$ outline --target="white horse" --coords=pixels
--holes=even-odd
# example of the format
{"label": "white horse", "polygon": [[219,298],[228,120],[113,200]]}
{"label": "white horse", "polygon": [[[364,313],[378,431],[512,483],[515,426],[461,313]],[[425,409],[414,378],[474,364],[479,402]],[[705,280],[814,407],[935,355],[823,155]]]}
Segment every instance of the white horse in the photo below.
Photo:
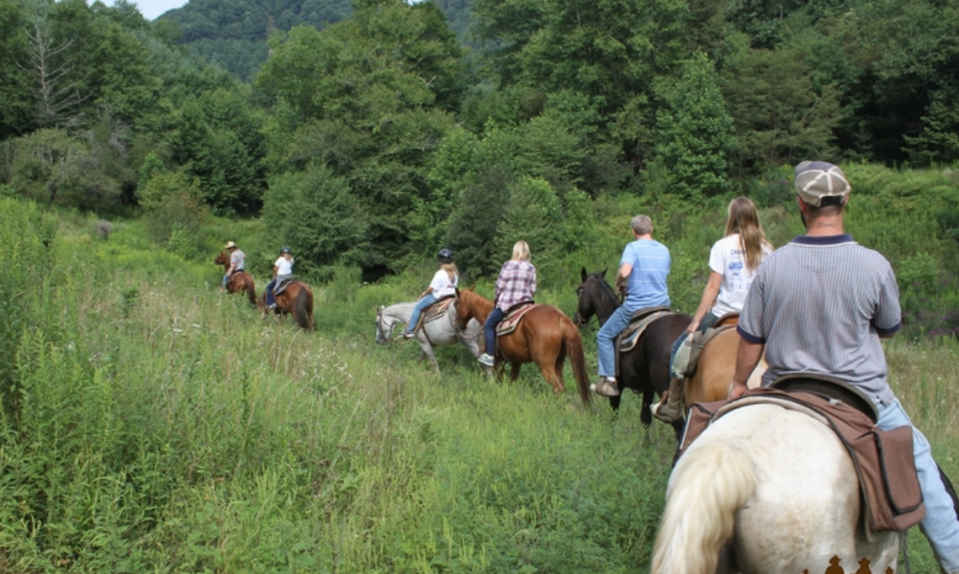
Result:
{"label": "white horse", "polygon": [[[462,343],[475,359],[481,354],[480,341],[483,335],[483,327],[475,320],[471,320],[464,331],[457,328],[456,318],[455,301],[447,309],[443,317],[429,322],[417,330],[415,338],[419,343],[422,351],[419,359],[429,358],[436,372],[440,372],[432,346],[446,346]],[[387,345],[392,338],[393,327],[399,324],[406,325],[409,321],[416,302],[394,304],[387,307],[378,307],[376,321],[376,344]]]}
{"label": "white horse", "polygon": [[667,503],[654,549],[651,574],[708,574],[741,572],[747,574],[819,574],[827,569],[831,558],[837,555],[846,571],[853,571],[863,558],[869,559],[871,572],[882,574],[889,567],[896,568],[900,534],[892,532],[866,534],[861,508],[859,484],[850,456],[832,430],[807,414],[774,405],[761,404],[742,407],[716,420],[690,446],[673,469],[667,489]]}

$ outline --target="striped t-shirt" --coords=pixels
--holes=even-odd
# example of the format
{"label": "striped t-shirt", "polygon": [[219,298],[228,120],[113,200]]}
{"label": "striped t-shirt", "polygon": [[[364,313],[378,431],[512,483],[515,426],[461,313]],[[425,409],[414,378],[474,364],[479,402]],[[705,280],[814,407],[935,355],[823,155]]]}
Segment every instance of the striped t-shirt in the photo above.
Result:
{"label": "striped t-shirt", "polygon": [[891,265],[880,253],[858,245],[848,234],[824,237],[799,236],[764,259],[749,290],[739,321],[738,332],[746,341],[765,344],[765,359],[769,367],[763,377],[764,387],[786,374],[805,373],[831,375],[850,383],[879,404],[888,404],[895,397],[887,381],[887,366],[879,335],[889,335],[899,330],[901,318],[898,287]]}
{"label": "striped t-shirt", "polygon": [[632,265],[632,270],[628,282],[626,297],[623,306],[630,312],[649,307],[670,305],[667,286],[667,278],[670,272],[671,257],[668,248],[662,244],[652,239],[644,239],[631,242],[625,248],[619,265],[628,264]]}

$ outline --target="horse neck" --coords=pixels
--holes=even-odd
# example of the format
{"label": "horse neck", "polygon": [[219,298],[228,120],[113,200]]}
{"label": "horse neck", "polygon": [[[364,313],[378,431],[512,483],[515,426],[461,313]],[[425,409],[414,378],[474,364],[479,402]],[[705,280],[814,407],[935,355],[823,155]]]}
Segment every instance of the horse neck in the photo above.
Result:
{"label": "horse neck", "polygon": [[408,322],[412,315],[412,313],[415,303],[399,303],[387,307],[383,309],[382,315],[384,319],[390,319],[393,321],[397,321]]}
{"label": "horse neck", "polygon": [[612,290],[604,280],[597,279],[598,287],[595,291],[598,291],[596,298],[599,300],[599,304],[603,309],[601,314],[599,309],[593,309],[596,313],[599,324],[602,326],[621,305],[619,299],[613,294]]}
{"label": "horse neck", "polygon": [[494,306],[492,302],[477,294],[466,292],[470,295],[461,294],[461,298],[465,304],[469,307],[470,311],[473,316],[479,323],[484,324],[492,310]]}

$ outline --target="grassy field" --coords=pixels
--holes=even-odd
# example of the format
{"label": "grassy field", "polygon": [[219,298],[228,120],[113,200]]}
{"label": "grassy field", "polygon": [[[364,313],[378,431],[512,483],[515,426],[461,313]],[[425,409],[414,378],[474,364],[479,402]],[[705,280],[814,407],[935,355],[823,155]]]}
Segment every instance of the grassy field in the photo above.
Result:
{"label": "grassy field", "polygon": [[[488,380],[463,348],[438,349],[442,376],[416,361],[419,349],[410,344],[375,346],[373,305],[407,300],[420,289],[407,278],[363,287],[348,273],[316,291],[316,334],[299,333],[291,322],[263,321],[241,297],[217,294],[220,273],[210,262],[190,262],[152,246],[137,222],[119,223],[107,242],[92,234],[92,220],[79,215],[54,217],[25,204],[0,199],[4,225],[0,233],[0,301],[4,306],[0,375],[4,405],[0,427],[0,572],[646,572],[675,444],[670,428],[657,422],[648,432],[639,424],[639,397],[626,397],[621,415],[614,417],[602,401],[584,410],[573,391],[554,397],[532,365],[514,385]],[[950,475],[958,478],[959,346],[954,339],[887,341],[893,386],[909,413],[933,443],[937,459]],[[926,540],[914,528],[909,539],[913,573],[936,572]],[[542,299],[572,311],[570,292],[547,292]],[[596,363],[592,331],[584,334],[591,372]]]}

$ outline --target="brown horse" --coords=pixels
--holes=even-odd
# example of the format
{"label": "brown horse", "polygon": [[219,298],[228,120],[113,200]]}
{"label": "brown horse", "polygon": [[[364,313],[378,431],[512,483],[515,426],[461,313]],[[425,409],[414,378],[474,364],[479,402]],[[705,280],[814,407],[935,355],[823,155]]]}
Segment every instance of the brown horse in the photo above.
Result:
{"label": "brown horse", "polygon": [[[245,291],[251,304],[256,305],[256,299],[254,281],[253,277],[245,271],[241,270],[233,273],[228,279],[227,284],[227,291],[232,294],[238,292]],[[214,260],[214,263],[224,267],[224,272],[229,269],[230,261],[230,255],[225,251],[221,251]]]}
{"label": "brown horse", "polygon": [[[524,315],[513,332],[497,338],[497,348],[492,353],[501,376],[502,359],[511,364],[510,381],[516,381],[523,363],[535,362],[555,394],[564,392],[563,370],[565,358],[569,356],[574,375],[578,384],[580,397],[585,406],[590,404],[590,395],[587,372],[581,337],[575,325],[561,310],[549,305],[538,305]],[[457,290],[457,319],[461,330],[465,328],[470,319],[475,319],[483,325],[494,307],[493,302],[469,290]]]}
{"label": "brown horse", "polygon": [[[619,374],[617,378],[620,389],[629,389],[642,394],[641,421],[647,428],[652,424],[651,404],[656,393],[661,395],[668,390],[671,347],[676,338],[687,328],[692,318],[684,314],[669,314],[653,321],[647,326],[636,346],[630,352],[619,355]],[[577,324],[584,328],[595,314],[601,326],[621,304],[619,298],[605,279],[605,272],[588,274],[584,268],[581,273],[582,283],[577,289],[578,301]],[[681,439],[684,428],[683,421],[677,421],[673,426],[677,440]],[[611,408],[618,410],[622,396],[609,397]]]}
{"label": "brown horse", "polygon": [[[305,282],[294,279],[287,286],[283,292],[275,296],[276,307],[273,311],[277,315],[285,316],[287,314],[292,314],[297,324],[304,330],[314,331],[313,308],[313,295],[311,287]],[[257,302],[257,308],[266,314],[269,310],[266,304],[266,289]]]}
{"label": "brown horse", "polygon": [[[729,329],[717,335],[709,341],[702,350],[694,376],[686,378],[684,389],[684,401],[686,411],[692,403],[718,401],[726,398],[735,370],[736,355],[741,338],[735,329]],[[766,371],[766,362],[762,359],[746,383],[750,389],[760,386],[762,374]],[[736,325],[735,317],[719,324],[715,326]]]}

